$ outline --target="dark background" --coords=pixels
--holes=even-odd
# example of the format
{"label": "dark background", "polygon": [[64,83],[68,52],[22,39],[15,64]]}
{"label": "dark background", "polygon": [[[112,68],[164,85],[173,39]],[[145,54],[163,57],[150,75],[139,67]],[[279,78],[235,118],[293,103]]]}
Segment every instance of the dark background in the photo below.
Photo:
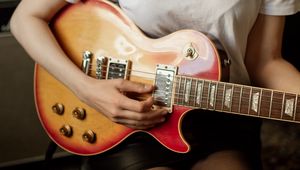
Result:
{"label": "dark background", "polygon": [[[8,22],[11,15],[19,1],[17,0],[0,0],[0,89],[1,89],[0,106],[1,111],[0,116],[0,169],[19,169],[23,168],[40,169],[50,140],[43,130],[37,117],[33,97],[33,75],[34,63],[11,35],[9,32]],[[300,170],[300,124],[282,122],[265,120],[262,129],[262,157],[265,170]],[[287,17],[284,35],[283,56],[300,70],[300,47],[299,45],[300,35],[299,31],[300,13]],[[54,156],[54,161],[49,165],[55,169],[71,169],[78,166],[79,162],[77,157],[58,149]]]}

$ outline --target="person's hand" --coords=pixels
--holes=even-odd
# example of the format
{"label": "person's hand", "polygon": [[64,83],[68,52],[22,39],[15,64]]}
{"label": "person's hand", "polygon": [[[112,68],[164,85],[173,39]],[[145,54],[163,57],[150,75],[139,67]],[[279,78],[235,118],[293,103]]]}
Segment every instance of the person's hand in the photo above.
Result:
{"label": "person's hand", "polygon": [[153,103],[153,97],[148,97],[147,99],[139,101],[127,97],[124,93],[130,92],[139,93],[137,94],[149,93],[155,88],[151,85],[147,85],[126,80],[119,79],[109,80],[99,80],[91,78],[86,81],[85,86],[81,88],[76,92],[78,97],[84,102],[90,106],[103,114],[112,121],[126,126],[131,128],[138,129],[146,129],[151,128],[160,123],[164,122],[166,114],[168,113],[166,109],[158,109],[154,110],[152,109]]}

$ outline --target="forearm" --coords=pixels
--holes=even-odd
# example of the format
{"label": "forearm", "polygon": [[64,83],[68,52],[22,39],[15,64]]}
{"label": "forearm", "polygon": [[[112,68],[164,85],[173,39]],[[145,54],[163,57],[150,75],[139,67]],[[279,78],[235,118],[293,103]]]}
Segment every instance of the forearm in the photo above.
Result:
{"label": "forearm", "polygon": [[262,65],[254,71],[253,72],[250,76],[254,85],[274,89],[300,94],[300,74],[298,70],[291,64],[285,60],[281,58],[278,58],[271,61],[264,65]]}
{"label": "forearm", "polygon": [[[73,90],[76,90],[77,86],[79,86],[80,80],[82,80],[86,77],[68,58],[58,44],[50,30],[47,21],[40,18],[36,16],[26,15],[22,13],[15,13],[11,21],[11,28],[12,32],[16,38],[32,58],[36,62],[42,66],[50,73],[66,85]],[[66,74],[66,70],[69,72]],[[74,83],[76,79],[76,83]]]}
{"label": "forearm", "polygon": [[300,75],[297,69],[291,64],[282,58],[281,53],[282,40],[284,28],[285,21],[284,17],[277,16],[273,16],[259,15],[257,20],[248,38],[248,44],[245,59],[245,63],[251,80],[254,86],[258,86],[280,90],[292,92],[300,94]]}

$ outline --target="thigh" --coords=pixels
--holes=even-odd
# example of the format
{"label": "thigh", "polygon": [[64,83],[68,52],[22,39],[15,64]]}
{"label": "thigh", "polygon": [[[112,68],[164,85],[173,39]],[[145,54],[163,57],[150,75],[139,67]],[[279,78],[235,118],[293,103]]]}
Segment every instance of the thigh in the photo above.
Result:
{"label": "thigh", "polygon": [[200,160],[205,160],[215,153],[222,151],[229,150],[237,151],[244,155],[246,160],[250,162],[253,166],[259,167],[260,159],[260,143],[259,124],[255,120],[241,119],[241,118],[215,112],[211,112],[193,111],[192,113],[188,113],[183,120],[182,129],[185,138],[191,146],[191,150],[188,154],[176,153],[167,149],[150,136],[143,134],[136,134],[124,141],[117,147],[103,154],[86,158],[83,164],[86,170],[95,169],[135,170],[148,169],[156,167],[168,167],[173,169],[184,170],[189,169]]}
{"label": "thigh", "polygon": [[[191,145],[193,154],[196,155],[200,152],[207,157],[200,157],[194,164],[201,162],[207,164],[207,162],[212,163],[216,166],[227,165],[226,161],[236,162],[236,166],[242,165],[246,168],[258,170],[262,169],[261,158],[261,142],[260,138],[261,120],[256,118],[240,116],[231,114],[207,111],[203,112],[196,110],[186,116],[183,128],[184,133],[188,141]],[[220,164],[216,163],[220,160]]]}
{"label": "thigh", "polygon": [[258,170],[253,168],[252,168],[244,154],[239,151],[233,150],[222,150],[224,151],[220,151],[210,154],[206,159],[200,160],[193,165],[192,170],[253,170]]}
{"label": "thigh", "polygon": [[[170,170],[177,169],[190,169],[185,166],[190,165],[189,161],[191,160],[190,154],[186,154],[176,153],[167,149],[157,142],[151,137],[143,136],[142,142],[135,142],[123,144],[116,148],[103,154],[84,158],[82,170],[106,169],[123,170],[142,170],[154,168],[157,169],[166,169]],[[134,137],[130,140],[140,139]]]}

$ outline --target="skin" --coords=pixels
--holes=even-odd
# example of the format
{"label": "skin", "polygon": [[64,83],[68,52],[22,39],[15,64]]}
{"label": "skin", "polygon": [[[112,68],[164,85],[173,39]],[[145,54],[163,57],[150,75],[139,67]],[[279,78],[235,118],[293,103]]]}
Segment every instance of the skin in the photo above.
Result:
{"label": "skin", "polygon": [[[56,41],[49,28],[48,23],[56,12],[64,6],[66,2],[62,0],[39,0],[34,2],[31,0],[22,0],[12,17],[11,22],[11,31],[16,38],[32,58],[36,62],[41,65],[50,73],[73,91],[78,97],[81,100],[105,115],[112,121],[136,129],[147,129],[165,121],[166,110],[160,109],[152,110],[153,100],[151,97],[142,101],[137,101],[124,96],[121,92],[127,92],[146,93],[153,91],[153,86],[132,82],[125,80],[97,80],[86,75],[72,63],[61,49]],[[252,30],[249,35],[245,61],[246,66],[252,81],[254,85],[274,89],[300,93],[300,75],[296,68],[282,58],[281,53],[282,40],[285,18],[281,16],[269,16],[260,14]],[[200,160],[193,166],[193,170],[228,170],[248,170],[248,166],[241,152],[230,150],[217,152],[212,154],[204,160]],[[170,170],[170,168],[164,167],[158,167],[151,170]],[[63,74],[64,70],[68,70],[69,74]],[[105,91],[100,89],[106,89]]]}
{"label": "skin", "polygon": [[[129,92],[144,93],[151,92],[154,86],[131,82],[126,80],[97,80],[86,75],[71,62],[59,46],[51,32],[48,26],[48,23],[57,11],[67,4],[64,0],[39,0],[34,3],[30,0],[22,0],[12,17],[11,22],[11,30],[16,38],[32,58],[34,60],[74,92],[79,99],[100,112],[105,114],[111,121],[122,124],[135,129],[145,129],[150,128],[165,120],[164,116],[167,114],[167,111],[162,109],[152,110],[153,98],[151,97],[143,101],[136,101],[125,96],[120,92]],[[68,70],[69,74],[68,75],[64,74],[64,70]],[[100,89],[107,89],[104,91]]]}

